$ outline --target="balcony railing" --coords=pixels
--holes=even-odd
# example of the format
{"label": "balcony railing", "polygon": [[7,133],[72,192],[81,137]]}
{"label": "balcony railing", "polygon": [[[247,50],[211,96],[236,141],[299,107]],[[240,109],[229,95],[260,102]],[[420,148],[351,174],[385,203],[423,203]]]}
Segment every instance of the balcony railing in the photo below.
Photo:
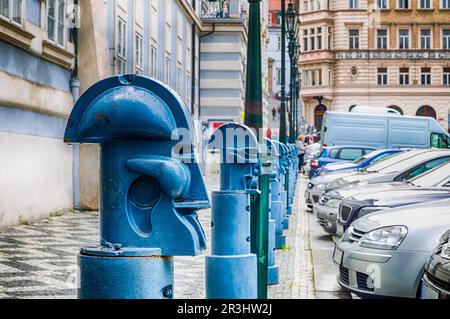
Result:
{"label": "balcony railing", "polygon": [[202,0],[202,8],[201,15],[202,19],[245,19],[247,14],[247,0],[215,0],[217,1]]}
{"label": "balcony railing", "polygon": [[433,60],[450,59],[450,50],[343,50],[341,51],[335,51],[335,56],[336,60],[340,60],[359,59],[397,59],[420,60]]}

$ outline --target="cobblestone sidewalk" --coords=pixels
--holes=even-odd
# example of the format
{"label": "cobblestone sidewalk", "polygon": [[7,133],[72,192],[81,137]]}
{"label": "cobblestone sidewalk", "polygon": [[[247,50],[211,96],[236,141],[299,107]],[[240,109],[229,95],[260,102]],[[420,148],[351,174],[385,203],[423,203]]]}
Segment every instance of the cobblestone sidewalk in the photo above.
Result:
{"label": "cobblestone sidewalk", "polygon": [[[0,298],[37,298],[76,298],[77,276],[76,257],[80,246],[98,242],[98,213],[87,213],[75,212],[39,220],[29,225],[24,225],[8,229],[0,234]],[[307,217],[302,210],[303,205],[299,190],[298,201],[290,221],[291,227],[286,233],[287,237],[287,249],[277,252],[277,264],[281,265],[281,283],[276,286],[269,287],[269,298],[314,298],[314,294],[311,255],[309,246]],[[204,299],[204,255],[196,257],[175,257],[175,297],[183,299]],[[210,242],[210,210],[199,211],[199,219],[206,233],[208,242]],[[218,174],[204,178],[209,191],[218,190]]]}

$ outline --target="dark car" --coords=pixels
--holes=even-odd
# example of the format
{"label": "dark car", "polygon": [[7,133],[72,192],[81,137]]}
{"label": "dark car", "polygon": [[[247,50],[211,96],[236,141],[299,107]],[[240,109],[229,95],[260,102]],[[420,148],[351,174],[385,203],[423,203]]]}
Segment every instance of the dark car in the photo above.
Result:
{"label": "dark car", "polygon": [[450,299],[450,231],[442,236],[438,245],[431,258],[429,259],[425,268],[425,273],[422,280],[420,294],[421,299]]}
{"label": "dark car", "polygon": [[411,185],[411,187],[371,193],[364,193],[358,194],[350,198],[343,200],[339,210],[339,213],[337,225],[337,233],[340,237],[347,230],[354,221],[364,216],[381,210],[416,204],[444,199],[450,199],[450,188],[422,188]]}

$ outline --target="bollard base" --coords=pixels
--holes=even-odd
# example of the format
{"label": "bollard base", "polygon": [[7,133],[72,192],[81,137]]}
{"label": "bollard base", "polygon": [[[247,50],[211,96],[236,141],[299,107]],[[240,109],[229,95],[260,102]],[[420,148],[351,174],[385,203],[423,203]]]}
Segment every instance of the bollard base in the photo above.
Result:
{"label": "bollard base", "polygon": [[206,256],[206,299],[257,299],[258,295],[257,284],[257,261],[255,253],[250,255],[230,256]]}
{"label": "bollard base", "polygon": [[288,215],[292,215],[293,209],[292,205],[289,205],[287,208],[287,213]]}
{"label": "bollard base", "polygon": [[276,238],[276,248],[277,250],[281,249],[286,246],[286,236],[284,235],[277,235]]}
{"label": "bollard base", "polygon": [[78,258],[80,285],[78,289],[78,299],[173,299],[173,257],[149,256],[144,257],[138,256],[131,257],[96,255],[98,256],[80,254]]}
{"label": "bollard base", "polygon": [[273,267],[268,267],[268,285],[275,285],[279,284],[279,266],[271,266]]}
{"label": "bollard base", "polygon": [[290,229],[289,228],[289,218],[285,218],[283,221],[283,226],[284,230]]}

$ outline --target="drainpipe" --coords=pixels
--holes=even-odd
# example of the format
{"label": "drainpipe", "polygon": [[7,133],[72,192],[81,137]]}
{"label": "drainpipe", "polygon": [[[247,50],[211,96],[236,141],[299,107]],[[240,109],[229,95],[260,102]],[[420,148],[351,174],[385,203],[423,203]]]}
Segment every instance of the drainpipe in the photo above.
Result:
{"label": "drainpipe", "polygon": [[[78,77],[78,67],[79,63],[78,58],[78,29],[74,23],[74,27],[71,32],[72,36],[72,40],[74,45],[74,66],[70,83],[70,88],[74,104],[77,101],[80,95],[80,81]],[[80,209],[80,197],[79,188],[80,184],[79,175],[79,145],[73,145],[73,184],[73,207],[76,211]],[[75,10],[79,10],[79,0],[74,0],[74,6]],[[76,12],[74,18],[77,19],[79,12]]]}

